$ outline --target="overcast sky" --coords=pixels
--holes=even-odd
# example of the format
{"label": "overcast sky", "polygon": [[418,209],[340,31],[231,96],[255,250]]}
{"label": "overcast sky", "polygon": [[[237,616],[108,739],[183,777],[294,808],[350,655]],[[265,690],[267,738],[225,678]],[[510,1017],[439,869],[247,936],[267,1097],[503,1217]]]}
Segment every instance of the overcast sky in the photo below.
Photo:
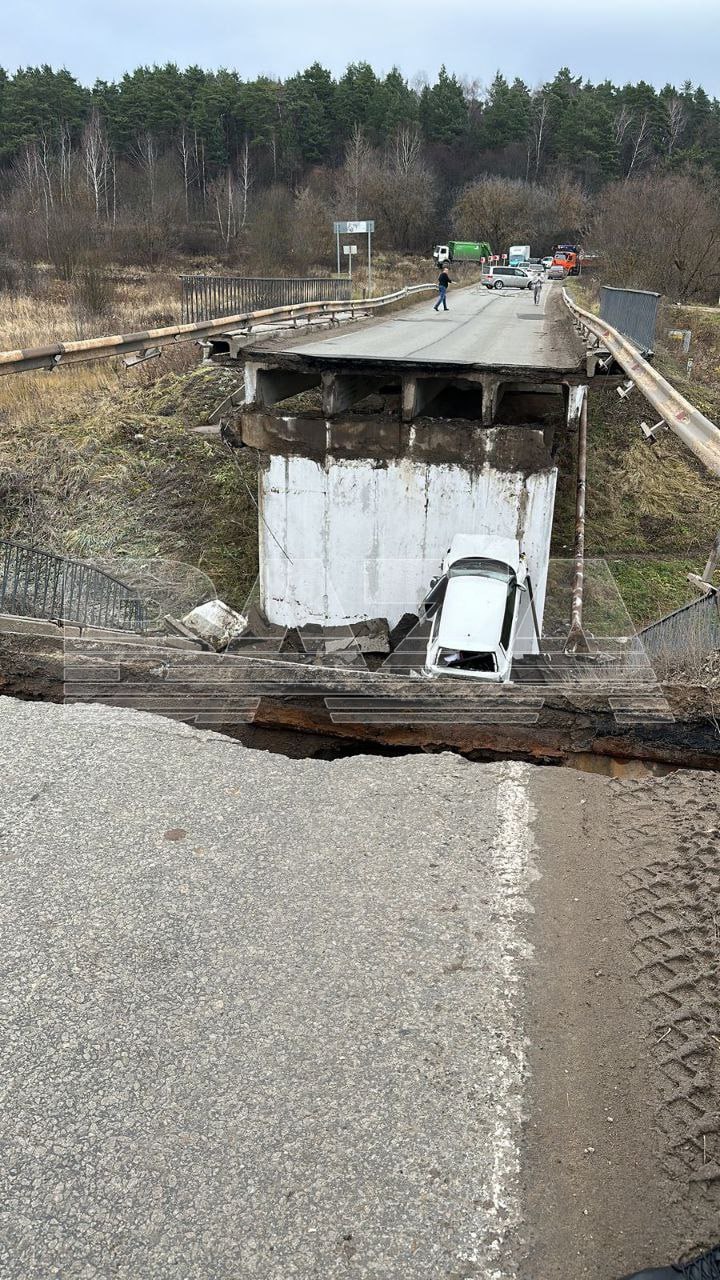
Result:
{"label": "overcast sky", "polygon": [[562,64],[593,81],[608,78],[617,83],[645,79],[657,86],[689,80],[703,85],[710,94],[720,96],[720,7],[717,0],[602,0],[592,5],[581,0],[405,0],[159,0],[3,0],[0,64],[9,69],[43,63],[66,67],[85,83],[114,78],[138,65],[173,61],[182,66],[197,63],[206,68],[231,67],[247,78],[260,74],[284,77],[318,60],[339,74],[350,61],[368,60],[379,73],[397,64],[409,79],[423,73],[432,80],[443,60],[452,72],[488,83],[498,68],[511,78],[517,74],[532,87],[551,77]]}

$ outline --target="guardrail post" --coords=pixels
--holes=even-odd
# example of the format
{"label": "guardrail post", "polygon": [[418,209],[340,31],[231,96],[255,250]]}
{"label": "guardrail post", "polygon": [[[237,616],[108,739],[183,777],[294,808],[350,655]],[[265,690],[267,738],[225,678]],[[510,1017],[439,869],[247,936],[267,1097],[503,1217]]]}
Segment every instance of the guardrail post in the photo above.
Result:
{"label": "guardrail post", "polygon": [[586,488],[587,456],[587,421],[588,387],[581,387],[582,397],[578,418],[575,545],[571,616],[571,625],[565,647],[565,653],[569,654],[578,653],[589,654],[592,649],[583,629],[584,570]]}

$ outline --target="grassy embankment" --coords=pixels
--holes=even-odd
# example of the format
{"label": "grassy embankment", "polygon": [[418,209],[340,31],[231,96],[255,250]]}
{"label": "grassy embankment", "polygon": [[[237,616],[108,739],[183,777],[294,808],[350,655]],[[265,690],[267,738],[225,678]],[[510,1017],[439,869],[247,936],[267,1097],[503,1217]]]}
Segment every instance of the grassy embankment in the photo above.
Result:
{"label": "grassy embankment", "polygon": [[[221,368],[199,368],[197,347],[186,345],[147,364],[126,370],[121,362],[103,362],[0,378],[0,535],[81,557],[113,562],[121,576],[123,558],[179,560],[200,569],[214,581],[219,594],[237,604],[243,602],[256,573],[256,515],[250,494],[256,481],[252,462],[192,433],[239,383],[236,372]],[[71,286],[47,276],[32,292],[0,293],[0,349],[172,323],[179,318],[179,290],[176,276],[127,274],[112,289],[111,307],[91,318],[83,313]]]}
{"label": "grassy embankment", "polygon": [[[589,408],[589,436],[586,550],[589,557],[605,557],[633,622],[643,624],[698,596],[686,580],[687,572],[701,573],[720,524],[720,481],[711,476],[671,432],[663,433],[654,445],[647,444],[638,427],[642,419],[654,424],[654,409],[635,391],[626,401],[611,393],[591,397]],[[720,423],[720,311],[699,311],[664,306],[659,316],[656,367],[695,405],[712,420]],[[574,530],[575,477],[574,441],[566,437],[559,458],[560,469],[552,554],[560,556],[572,554]],[[687,375],[687,360],[667,333],[669,329],[692,329],[692,372]],[[588,306],[588,295],[578,301]]]}

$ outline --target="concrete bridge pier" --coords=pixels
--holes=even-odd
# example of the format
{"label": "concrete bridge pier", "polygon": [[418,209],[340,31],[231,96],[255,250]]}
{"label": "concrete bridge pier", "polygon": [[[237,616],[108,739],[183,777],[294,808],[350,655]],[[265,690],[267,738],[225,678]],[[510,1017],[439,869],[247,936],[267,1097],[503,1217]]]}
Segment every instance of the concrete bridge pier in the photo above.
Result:
{"label": "concrete bridge pier", "polygon": [[[316,625],[337,626],[384,616],[391,627],[406,613],[415,613],[455,533],[490,533],[517,538],[526,554],[535,587],[538,614],[542,618],[557,472],[541,428],[523,426],[485,426],[478,420],[419,418],[409,424],[383,414],[316,413],[298,416],[257,405],[246,408],[241,420],[242,443],[259,451],[259,520],[261,605],[270,622],[286,626]],[[348,386],[349,399],[364,388]],[[335,390],[333,404],[337,410],[340,397]]]}

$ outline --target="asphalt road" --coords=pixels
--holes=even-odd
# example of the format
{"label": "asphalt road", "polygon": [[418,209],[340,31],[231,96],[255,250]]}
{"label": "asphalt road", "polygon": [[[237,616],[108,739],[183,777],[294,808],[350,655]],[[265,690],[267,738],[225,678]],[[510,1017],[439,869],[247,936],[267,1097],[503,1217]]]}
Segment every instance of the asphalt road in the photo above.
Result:
{"label": "asphalt road", "polygon": [[448,292],[448,312],[434,312],[434,296],[378,322],[362,327],[346,326],[335,336],[295,345],[285,348],[295,353],[330,359],[377,359],[436,364],[454,364],[575,370],[580,362],[582,351],[568,318],[561,297],[561,284],[544,283],[540,304],[536,307],[530,290],[491,291],[479,285]]}
{"label": "asphalt road", "polygon": [[[715,1159],[714,1084],[705,1082],[703,1135],[677,1164],[677,1130],[664,1124],[663,1098],[678,1094],[678,1080],[661,1074],[669,1039],[641,1004],[654,993],[636,980],[635,945],[647,939],[647,893],[672,897],[673,865],[704,866],[701,886],[686,875],[669,955],[704,954],[714,935],[698,904],[717,894],[717,800],[712,778],[631,785],[515,763],[475,764],[451,755],[292,761],[144,714],[80,706],[65,708],[0,700],[0,868],[2,872],[2,1161],[0,1165],[0,1275],[5,1279],[279,1280],[320,1278],[602,1280],[688,1247],[718,1220],[717,1183],[702,1177]],[[716,1025],[710,989],[681,1015]],[[643,891],[637,905],[638,932],[626,923],[627,894]],[[680,1040],[670,1056],[679,1071],[687,1058]],[[627,848],[610,834],[627,829]]]}

